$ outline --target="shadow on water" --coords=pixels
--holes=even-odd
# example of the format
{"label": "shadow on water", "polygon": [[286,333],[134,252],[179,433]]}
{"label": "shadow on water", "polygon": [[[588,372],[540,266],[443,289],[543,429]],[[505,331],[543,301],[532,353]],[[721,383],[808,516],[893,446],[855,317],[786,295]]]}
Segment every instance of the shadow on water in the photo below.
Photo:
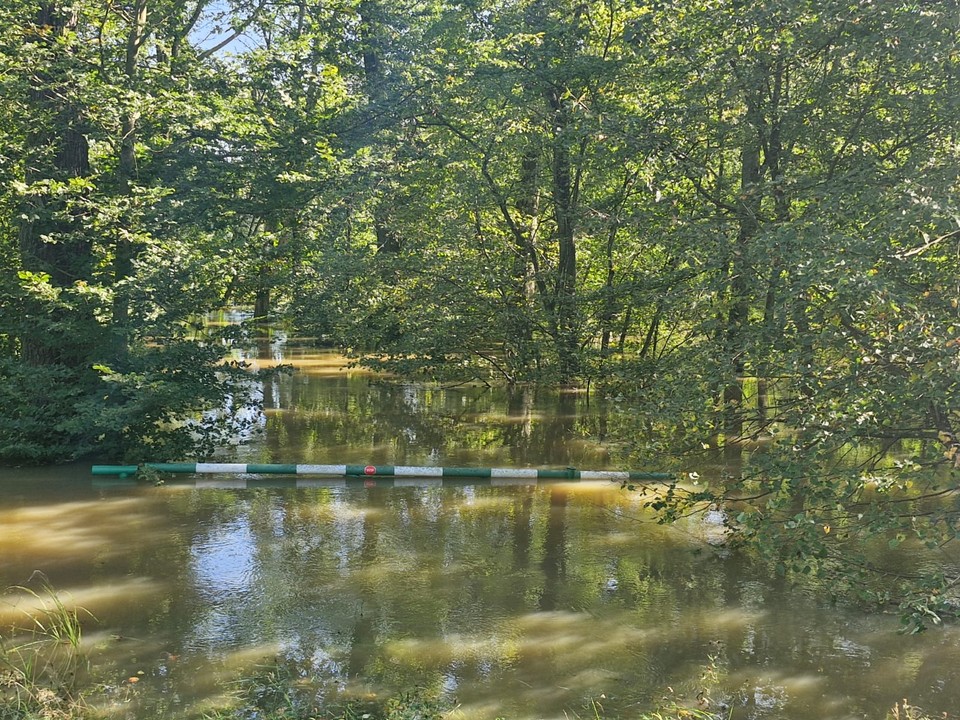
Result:
{"label": "shadow on water", "polygon": [[[833,607],[814,590],[802,592],[779,584],[739,555],[711,544],[710,529],[692,520],[669,528],[651,522],[636,495],[605,484],[438,484],[403,487],[392,483],[319,481],[312,487],[225,488],[212,481],[94,488],[87,466],[5,471],[0,480],[0,588],[21,584],[41,569],[66,601],[86,607],[98,620],[87,622],[85,645],[95,679],[118,706],[164,707],[164,717],[193,717],[224,702],[227,683],[263,662],[283,659],[316,676],[321,698],[385,696],[416,686],[433,689],[458,708],[456,718],[569,718],[600,696],[609,716],[636,716],[672,689],[675,697],[734,708],[733,717],[760,720],[879,718],[902,696],[934,712],[960,708],[960,634],[952,628],[918,637],[897,636],[895,619]],[[236,452],[237,461],[616,467],[616,455],[597,440],[602,424],[626,422],[580,396],[528,391],[513,395],[484,388],[438,388],[389,382],[347,369],[334,354],[269,342],[258,350],[267,362],[292,362],[299,369],[265,389],[264,435]],[[0,598],[0,625],[8,627],[22,620],[26,598],[11,589]]]}

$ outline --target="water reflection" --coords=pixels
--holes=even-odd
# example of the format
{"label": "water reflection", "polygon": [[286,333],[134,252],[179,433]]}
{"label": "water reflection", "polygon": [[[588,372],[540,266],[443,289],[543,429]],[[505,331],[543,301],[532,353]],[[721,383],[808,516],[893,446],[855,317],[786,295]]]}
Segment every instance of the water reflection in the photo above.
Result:
{"label": "water reflection", "polygon": [[264,430],[262,441],[238,450],[240,460],[250,462],[361,462],[413,465],[453,465],[476,464],[494,466],[572,465],[579,467],[607,467],[619,460],[602,442],[608,421],[609,408],[604,400],[576,393],[522,388],[509,389],[480,386],[435,387],[385,380],[353,366],[339,354],[289,342],[283,335],[260,343],[253,351],[237,355],[257,367],[286,365],[295,371],[271,378],[262,389],[265,410],[257,422]]}
{"label": "water reflection", "polygon": [[242,516],[210,531],[195,539],[190,548],[195,588],[205,610],[193,633],[193,647],[209,649],[248,640],[234,636],[234,629],[244,625],[256,625],[242,618],[249,612],[257,616],[258,605],[263,596],[256,584],[257,561],[254,540],[248,517]]}
{"label": "water reflection", "polygon": [[[734,718],[842,720],[880,716],[903,696],[935,713],[960,707],[960,637],[953,628],[919,637],[898,637],[893,618],[848,612],[778,583],[734,553],[713,546],[703,525],[658,526],[645,516],[636,495],[598,484],[453,484],[301,479],[282,489],[220,479],[181,485],[92,487],[88,467],[6,472],[0,479],[0,584],[22,583],[40,568],[69,601],[85,606],[99,619],[86,634],[96,680],[121,689],[126,678],[142,671],[133,701],[165,705],[165,717],[191,717],[222,699],[223,683],[267,660],[283,658],[318,676],[321,697],[387,694],[416,685],[433,688],[459,707],[456,718],[559,718],[583,714],[584,703],[600,697],[609,716],[638,715],[669,691],[694,703],[698,694],[734,708]],[[266,390],[265,434],[255,445],[238,450],[243,462],[360,462],[609,467],[615,462],[598,441],[601,424],[625,421],[581,396],[468,388],[443,389],[384,383],[345,369],[333,355],[271,343],[260,350],[272,362],[293,360],[303,372],[276,378]],[[25,599],[10,591],[0,600],[0,624],[16,623]]]}
{"label": "water reflection", "polygon": [[[97,674],[115,682],[141,670],[140,695],[164,692],[181,698],[170,716],[184,716],[234,671],[280,655],[322,677],[327,695],[389,693],[413,685],[436,687],[459,705],[461,717],[562,717],[602,694],[610,714],[648,707],[670,687],[688,699],[704,690],[704,668],[714,666],[711,698],[740,707],[739,718],[878,717],[902,694],[941,710],[955,707],[960,653],[953,630],[918,638],[896,637],[892,619],[851,613],[767,582],[759,571],[697,539],[694,529],[670,529],[647,522],[634,495],[601,485],[391,487],[358,485],[292,490],[137,487],[98,492],[87,484],[87,501],[51,502],[43,481],[0,512],[4,583],[20,581],[36,568],[45,568],[52,582],[100,618],[88,636]],[[57,537],[80,541],[61,563]]]}

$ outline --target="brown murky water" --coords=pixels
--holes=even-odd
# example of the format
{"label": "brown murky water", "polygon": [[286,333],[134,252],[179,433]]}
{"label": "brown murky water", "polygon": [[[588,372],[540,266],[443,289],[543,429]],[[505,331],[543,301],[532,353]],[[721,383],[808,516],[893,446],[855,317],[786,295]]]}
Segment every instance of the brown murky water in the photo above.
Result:
{"label": "brown murky water", "polygon": [[[784,586],[741,558],[713,545],[718,528],[701,522],[666,528],[649,521],[636,495],[605,484],[466,484],[323,481],[304,488],[278,478],[267,482],[188,478],[162,486],[94,482],[86,465],[0,473],[0,588],[24,583],[39,569],[69,602],[87,608],[97,619],[85,621],[84,647],[92,662],[91,675],[121,716],[187,718],[223,702],[233,678],[277,657],[321,679],[316,691],[329,697],[387,695],[414,686],[431,687],[457,708],[451,717],[531,719],[593,716],[588,703],[598,701],[608,717],[633,717],[668,695],[696,704],[698,696],[722,717],[789,720],[879,718],[901,697],[936,714],[960,709],[960,632],[954,627],[911,638],[896,634],[896,618],[835,608],[817,594]],[[292,361],[299,370],[264,387],[263,435],[239,451],[238,461],[617,468],[617,453],[602,441],[608,429],[624,421],[581,396],[530,392],[513,396],[482,388],[439,389],[384,382],[346,370],[337,356],[274,342],[261,346],[262,359]],[[0,623],[19,623],[28,600],[10,590],[0,600]]]}

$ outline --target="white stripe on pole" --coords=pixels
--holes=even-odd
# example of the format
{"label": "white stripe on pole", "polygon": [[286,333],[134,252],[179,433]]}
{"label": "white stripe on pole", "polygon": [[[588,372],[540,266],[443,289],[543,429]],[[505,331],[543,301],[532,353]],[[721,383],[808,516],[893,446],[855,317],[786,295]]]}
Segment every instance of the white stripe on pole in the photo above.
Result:
{"label": "white stripe on pole", "polygon": [[247,464],[227,463],[197,463],[195,469],[195,473],[247,473]]}
{"label": "white stripe on pole", "polygon": [[532,478],[536,479],[538,476],[538,469],[521,469],[499,468],[491,468],[490,475],[491,478]]}
{"label": "white stripe on pole", "polygon": [[346,475],[346,465],[324,465],[298,464],[296,467],[296,474],[301,475]]}
{"label": "white stripe on pole", "polygon": [[630,473],[621,471],[580,471],[580,478],[583,480],[630,480]]}
{"label": "white stripe on pole", "polygon": [[430,466],[395,466],[393,474],[397,477],[443,477],[443,468]]}

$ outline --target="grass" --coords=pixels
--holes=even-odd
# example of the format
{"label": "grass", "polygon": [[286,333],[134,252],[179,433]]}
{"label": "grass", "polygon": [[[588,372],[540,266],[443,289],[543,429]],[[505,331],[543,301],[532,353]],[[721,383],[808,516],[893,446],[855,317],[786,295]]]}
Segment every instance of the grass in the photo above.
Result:
{"label": "grass", "polygon": [[[261,667],[235,684],[235,706],[205,715],[205,720],[455,720],[462,716],[455,704],[445,700],[435,690],[418,687],[387,699],[353,700],[339,704],[318,699],[310,680],[292,663],[278,661]],[[670,694],[661,701],[660,706],[652,712],[611,715],[603,708],[604,696],[588,700],[579,712],[569,711],[564,715],[570,720],[612,720],[617,717],[632,720],[730,720],[733,711],[728,709],[718,714],[701,707],[691,707]],[[712,657],[706,674],[713,678],[716,668]],[[502,717],[495,720],[510,720]]]}
{"label": "grass", "polygon": [[448,717],[453,707],[440,699],[438,694],[423,688],[415,688],[386,699],[355,699],[332,702],[317,694],[312,678],[304,675],[294,663],[282,660],[257,667],[254,672],[233,683],[233,705],[204,715],[205,720],[435,720]]}
{"label": "grass", "polygon": [[945,713],[938,716],[932,716],[927,714],[921,709],[915,706],[910,705],[906,699],[896,702],[887,715],[887,720],[949,720],[960,716],[948,715]]}
{"label": "grass", "polygon": [[20,608],[24,621],[22,625],[11,628],[11,640],[5,640],[0,635],[0,720],[16,720],[31,718],[72,718],[81,715],[79,688],[88,664],[82,652],[82,630],[81,615],[93,616],[84,610],[68,608],[43,574],[36,571],[29,581],[38,580],[38,590],[23,585],[10,588],[29,601],[30,608]]}

